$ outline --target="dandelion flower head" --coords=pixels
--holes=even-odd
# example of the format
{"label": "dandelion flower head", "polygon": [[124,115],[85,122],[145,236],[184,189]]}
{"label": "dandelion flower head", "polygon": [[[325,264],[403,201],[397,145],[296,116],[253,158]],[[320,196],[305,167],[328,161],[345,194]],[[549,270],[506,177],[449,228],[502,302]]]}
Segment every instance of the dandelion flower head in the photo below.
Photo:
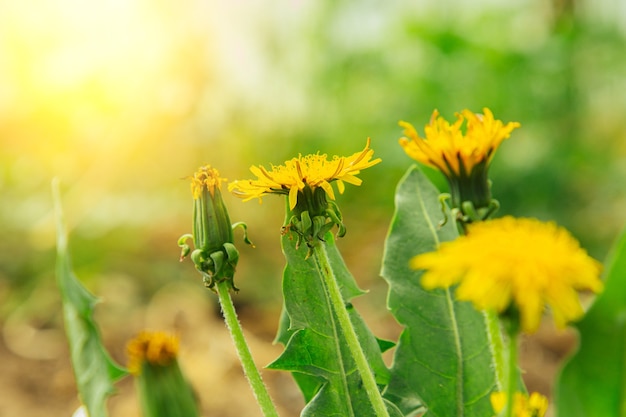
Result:
{"label": "dandelion flower head", "polygon": [[130,341],[127,346],[127,353],[129,357],[128,369],[132,373],[136,375],[140,374],[143,364],[146,363],[156,366],[164,367],[176,360],[179,348],[179,341],[176,336],[163,332],[151,332],[143,331],[135,338]]}
{"label": "dandelion flower head", "polygon": [[198,168],[198,171],[191,178],[191,188],[194,199],[199,199],[204,189],[207,189],[213,198],[216,189],[220,191],[222,182],[227,181],[225,178],[221,178],[218,170],[208,165]]}
{"label": "dandelion flower head", "polygon": [[509,216],[500,219],[470,224],[467,235],[460,237],[453,241],[442,243],[437,251],[418,255],[411,260],[410,267],[426,270],[421,279],[422,286],[427,289],[444,288],[460,283],[455,293],[458,300],[470,301],[479,309],[494,309],[502,314],[512,305],[519,311],[522,330],[532,332],[538,328],[544,308],[549,305],[557,327],[563,327],[569,322],[580,318],[583,314],[577,291],[587,290],[598,292],[603,288],[600,279],[601,265],[584,251],[568,231],[551,222],[544,223],[534,219],[514,218]]}
{"label": "dandelion flower head", "polygon": [[[449,178],[470,176],[475,167],[481,165],[488,165],[501,142],[509,137],[511,132],[521,124],[515,122],[505,123],[495,119],[492,113],[488,108],[483,108],[483,114],[476,114],[466,109],[456,115],[456,121],[451,124],[439,115],[437,109],[433,112],[429,124],[425,126],[425,138],[420,137],[412,125],[403,121],[399,123],[404,129],[405,136],[398,141],[408,155],[417,161],[440,170]],[[467,121],[465,134],[462,130],[463,121]]]}
{"label": "dandelion flower head", "polygon": [[326,154],[315,154],[304,156],[300,155],[296,158],[286,161],[284,165],[273,166],[268,170],[262,166],[253,166],[249,169],[257,178],[253,180],[238,180],[229,184],[229,190],[246,201],[257,198],[261,201],[261,197],[268,194],[287,194],[291,211],[296,206],[298,195],[307,186],[312,189],[322,188],[330,199],[335,199],[334,191],[330,183],[336,180],[338,192],[343,193],[346,183],[360,185],[362,180],[357,177],[361,170],[368,168],[380,162],[380,158],[372,160],[374,151],[369,148],[370,141],[369,138],[363,150],[347,157],[334,156],[330,161]]}

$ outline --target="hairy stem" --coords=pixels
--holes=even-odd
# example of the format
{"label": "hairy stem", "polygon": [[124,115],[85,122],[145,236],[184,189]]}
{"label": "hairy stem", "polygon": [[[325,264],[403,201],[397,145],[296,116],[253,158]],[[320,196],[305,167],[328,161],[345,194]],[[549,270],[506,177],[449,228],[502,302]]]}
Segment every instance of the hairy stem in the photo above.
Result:
{"label": "hairy stem", "polygon": [[483,311],[486,327],[487,334],[490,344],[490,348],[493,359],[493,364],[496,378],[497,390],[501,391],[506,387],[505,380],[507,372],[505,362],[504,345],[502,333],[500,326],[500,320],[495,311]]}
{"label": "hairy stem", "polygon": [[230,333],[245,374],[255,397],[265,417],[278,417],[277,411],[261,378],[260,373],[255,364],[247,344],[240,324],[238,320],[229,290],[229,285],[228,281],[222,281],[217,283],[217,290],[222,311],[227,327]]}
{"label": "hairy stem", "polygon": [[355,362],[358,371],[360,375],[366,392],[373,408],[378,417],[389,417],[388,411],[378,388],[372,371],[369,365],[351,322],[338,285],[332,269],[329,260],[324,244],[320,243],[315,246],[314,250],[314,254],[322,276],[323,277],[325,286],[345,339],[348,348]]}
{"label": "hairy stem", "polygon": [[516,326],[512,326],[508,333],[509,339],[508,371],[507,378],[506,393],[507,399],[505,409],[505,417],[513,417],[514,407],[514,399],[518,386],[517,372],[518,352],[518,335],[519,333]]}

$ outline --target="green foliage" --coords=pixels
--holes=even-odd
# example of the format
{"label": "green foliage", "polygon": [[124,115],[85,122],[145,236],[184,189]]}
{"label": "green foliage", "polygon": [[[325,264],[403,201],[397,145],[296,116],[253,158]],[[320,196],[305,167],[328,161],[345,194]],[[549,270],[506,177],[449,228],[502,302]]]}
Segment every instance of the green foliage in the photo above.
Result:
{"label": "green foliage", "polygon": [[[268,368],[292,371],[308,403],[301,416],[345,416],[366,417],[375,415],[350,352],[344,342],[344,336],[324,286],[320,271],[314,257],[307,258],[307,248],[305,244],[297,250],[295,242],[288,234],[282,237],[283,250],[287,261],[283,279],[283,291],[285,301],[283,319],[276,339],[286,345],[285,352]],[[363,294],[347,269],[336,247],[331,233],[326,233],[326,246],[331,266],[338,282],[349,312],[350,318],[379,386],[385,386],[389,379],[389,372],[382,359],[381,352],[378,342],[349,301],[356,296]],[[388,405],[391,416],[401,416],[399,412],[392,404]]]}
{"label": "green foliage", "polygon": [[454,221],[449,220],[442,228],[437,225],[444,218],[438,198],[439,192],[419,169],[415,166],[410,168],[398,186],[396,194],[396,210],[385,246],[382,274],[389,284],[388,307],[400,323],[405,326],[396,349],[391,377],[386,396],[400,407],[405,415],[412,415],[426,406],[430,417],[470,416],[485,417],[492,412],[488,394],[497,387],[496,369],[486,326],[485,316],[476,310],[468,303],[455,301],[450,290],[425,291],[420,285],[421,272],[409,269],[409,261],[414,255],[435,250],[440,242],[454,239],[458,236]]}
{"label": "green foliage", "polygon": [[107,415],[105,399],[114,392],[113,383],[128,373],[114,363],[103,346],[97,325],[92,316],[97,299],[80,283],[73,273],[67,243],[67,237],[63,220],[60,198],[56,185],[54,192],[56,208],[57,234],[57,258],[56,271],[58,285],[61,293],[66,331],[71,353],[71,359],[81,401],[87,409],[90,417],[103,417]]}
{"label": "green foliage", "polygon": [[607,266],[605,288],[581,322],[577,324],[580,335],[580,345],[578,350],[565,366],[560,375],[556,391],[556,406],[560,416],[575,417],[595,416],[600,417],[626,417],[626,242],[626,232],[623,233],[614,248]]}

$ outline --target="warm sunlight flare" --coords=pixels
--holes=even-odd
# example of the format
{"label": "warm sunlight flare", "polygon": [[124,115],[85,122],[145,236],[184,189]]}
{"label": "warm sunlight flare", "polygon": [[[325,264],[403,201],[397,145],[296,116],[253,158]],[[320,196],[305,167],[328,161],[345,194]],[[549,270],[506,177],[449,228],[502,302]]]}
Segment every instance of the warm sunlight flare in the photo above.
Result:
{"label": "warm sunlight flare", "polygon": [[[195,163],[193,147],[198,147],[193,130],[181,135],[181,127],[193,117],[198,102],[213,82],[218,60],[211,59],[215,27],[197,19],[198,10],[168,2],[144,2],[136,0],[116,0],[97,2],[32,0],[27,2],[1,2],[0,11],[0,139],[2,146],[0,164],[5,170],[5,183],[20,183],[19,195],[7,195],[5,201],[12,198],[12,222],[23,222],[21,213],[42,212],[49,206],[47,195],[51,178],[58,177],[67,189],[66,204],[106,227],[113,223],[145,224],[155,216],[130,209],[138,203],[129,203],[128,185],[132,184],[132,198],[141,199],[150,191],[163,186],[163,178],[179,178]],[[37,235],[36,241],[52,245],[51,232],[42,239]],[[28,197],[46,192],[46,201],[34,201]],[[223,101],[224,92],[212,91],[213,99]],[[216,111],[202,111],[214,119]],[[49,230],[43,225],[32,230]]]}
{"label": "warm sunlight flare", "polygon": [[[35,0],[27,2],[5,2],[0,9],[0,59],[2,66],[0,73],[0,114],[5,122],[2,131],[8,158],[18,169],[22,164],[37,167],[35,174],[68,176],[74,179],[87,177],[94,182],[114,181],[123,170],[110,168],[128,160],[137,166],[151,163],[147,155],[151,152],[160,152],[166,145],[155,149],[154,144],[167,137],[173,126],[189,113],[210,71],[204,63],[205,55],[189,53],[190,45],[202,46],[212,38],[204,32],[202,40],[192,24],[187,27],[176,23],[179,14],[193,12],[185,9],[179,11],[166,4],[116,0],[101,2],[83,2],[75,0],[51,1]],[[146,152],[148,144],[152,145],[151,151]]]}

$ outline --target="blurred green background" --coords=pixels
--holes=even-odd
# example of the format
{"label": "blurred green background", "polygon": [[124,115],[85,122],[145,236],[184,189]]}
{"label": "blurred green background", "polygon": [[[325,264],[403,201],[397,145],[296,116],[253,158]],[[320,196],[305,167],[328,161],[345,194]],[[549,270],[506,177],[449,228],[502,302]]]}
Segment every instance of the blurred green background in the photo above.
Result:
{"label": "blurred green background", "polygon": [[[201,282],[190,263],[178,264],[177,237],[191,230],[191,196],[186,178],[202,164],[211,164],[230,180],[250,177],[250,164],[278,164],[295,155],[316,152],[347,155],[362,149],[368,136],[382,163],[362,173],[363,186],[349,187],[338,199],[349,233],[339,244],[361,286],[372,289],[374,306],[383,310],[385,285],[378,277],[383,241],[392,212],[395,185],[411,162],[396,142],[402,133],[397,120],[412,122],[420,133],[435,107],[450,121],[457,110],[490,108],[499,119],[523,124],[500,148],[491,169],[494,196],[502,203],[500,213],[551,219],[568,228],[594,257],[603,260],[626,217],[626,5],[620,0],[542,0],[312,1],[109,0],[101,2],[33,0],[26,2],[0,1],[0,322],[7,351],[38,359],[55,356],[63,347],[59,301],[54,282],[54,229],[50,185],[53,176],[60,179],[76,272],[86,285],[110,304],[122,303],[120,317],[147,304],[155,292],[173,282]],[[271,195],[261,205],[226,196],[233,221],[246,220],[257,249],[243,248],[237,284],[241,289],[237,301],[275,320],[281,304],[280,277],[283,264],[278,241],[284,203]],[[138,324],[120,328],[103,314],[105,337],[118,328],[120,341],[134,334]],[[447,185],[439,174],[426,170],[443,191]]]}

